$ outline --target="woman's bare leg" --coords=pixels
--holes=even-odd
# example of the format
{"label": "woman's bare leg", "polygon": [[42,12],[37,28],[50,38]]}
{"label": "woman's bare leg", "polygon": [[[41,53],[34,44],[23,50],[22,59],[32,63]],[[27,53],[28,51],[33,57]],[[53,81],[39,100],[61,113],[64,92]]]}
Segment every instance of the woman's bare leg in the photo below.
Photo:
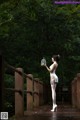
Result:
{"label": "woman's bare leg", "polygon": [[54,83],[55,84],[51,84],[52,95],[53,107],[53,109],[56,104],[56,90],[55,92],[56,88],[56,84]]}

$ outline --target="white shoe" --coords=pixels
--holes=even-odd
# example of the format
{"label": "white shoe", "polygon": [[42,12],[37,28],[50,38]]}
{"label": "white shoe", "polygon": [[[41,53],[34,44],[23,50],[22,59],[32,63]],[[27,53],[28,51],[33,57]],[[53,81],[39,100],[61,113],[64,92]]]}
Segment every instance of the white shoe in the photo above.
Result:
{"label": "white shoe", "polygon": [[52,109],[51,112],[54,112],[54,109]]}
{"label": "white shoe", "polygon": [[56,109],[57,107],[57,105],[54,105],[53,109],[51,111],[53,112],[58,109]]}

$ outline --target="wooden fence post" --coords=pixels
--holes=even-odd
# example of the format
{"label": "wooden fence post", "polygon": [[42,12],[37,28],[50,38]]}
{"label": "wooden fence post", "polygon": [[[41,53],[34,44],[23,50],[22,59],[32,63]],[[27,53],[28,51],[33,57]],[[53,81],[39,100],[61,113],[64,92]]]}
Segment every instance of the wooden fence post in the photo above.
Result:
{"label": "wooden fence post", "polygon": [[[23,78],[23,73],[22,75],[16,72],[15,73],[15,89],[20,90],[19,92],[15,92],[15,116],[18,117],[25,115],[24,114],[24,97],[23,84],[24,83]],[[23,69],[21,68],[17,68],[18,71],[23,72]]]}
{"label": "wooden fence post", "polygon": [[78,73],[77,76],[77,95],[76,93],[77,97],[77,102],[76,105],[77,103],[77,108],[80,109],[80,73]]}
{"label": "wooden fence post", "polygon": [[3,111],[4,111],[4,63],[2,54],[0,52],[0,100],[1,98],[0,107],[0,112]]}
{"label": "wooden fence post", "polygon": [[32,110],[33,108],[33,75],[32,74],[28,74],[29,77],[26,78],[27,82],[26,81],[27,85],[27,95],[26,95],[27,97],[26,101],[27,99],[27,104],[26,104],[27,106],[27,110]]}
{"label": "wooden fence post", "polygon": [[34,107],[38,107],[39,105],[39,78],[34,78]]}
{"label": "wooden fence post", "polygon": [[39,105],[43,105],[43,82],[41,81],[39,81]]}
{"label": "wooden fence post", "polygon": [[76,107],[77,105],[77,79],[76,76],[72,82],[72,103],[73,107]]}

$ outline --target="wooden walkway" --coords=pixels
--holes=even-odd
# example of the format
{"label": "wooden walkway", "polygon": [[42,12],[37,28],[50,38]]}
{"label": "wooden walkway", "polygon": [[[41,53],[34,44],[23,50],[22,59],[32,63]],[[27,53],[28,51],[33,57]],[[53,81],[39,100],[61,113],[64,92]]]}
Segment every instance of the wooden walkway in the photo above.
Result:
{"label": "wooden walkway", "polygon": [[75,109],[73,108],[69,105],[58,105],[57,111],[55,112],[51,112],[50,109],[51,111],[51,106],[49,105],[45,105],[47,106],[42,106],[38,108],[36,108],[32,111],[25,111],[25,113],[23,114],[25,114],[23,118],[15,119],[18,120],[80,120],[80,110]]}

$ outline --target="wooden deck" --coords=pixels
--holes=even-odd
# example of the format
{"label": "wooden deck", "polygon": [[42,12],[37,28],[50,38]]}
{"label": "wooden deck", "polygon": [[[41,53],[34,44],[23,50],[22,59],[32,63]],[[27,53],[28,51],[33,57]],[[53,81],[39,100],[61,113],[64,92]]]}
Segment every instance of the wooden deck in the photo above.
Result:
{"label": "wooden deck", "polygon": [[32,111],[25,111],[24,116],[23,118],[16,118],[16,120],[80,120],[80,110],[73,108],[71,107],[73,106],[67,105],[58,105],[57,111],[53,112],[49,111],[51,110],[51,106],[49,105],[44,105],[46,106],[42,106],[38,108],[36,108]]}

